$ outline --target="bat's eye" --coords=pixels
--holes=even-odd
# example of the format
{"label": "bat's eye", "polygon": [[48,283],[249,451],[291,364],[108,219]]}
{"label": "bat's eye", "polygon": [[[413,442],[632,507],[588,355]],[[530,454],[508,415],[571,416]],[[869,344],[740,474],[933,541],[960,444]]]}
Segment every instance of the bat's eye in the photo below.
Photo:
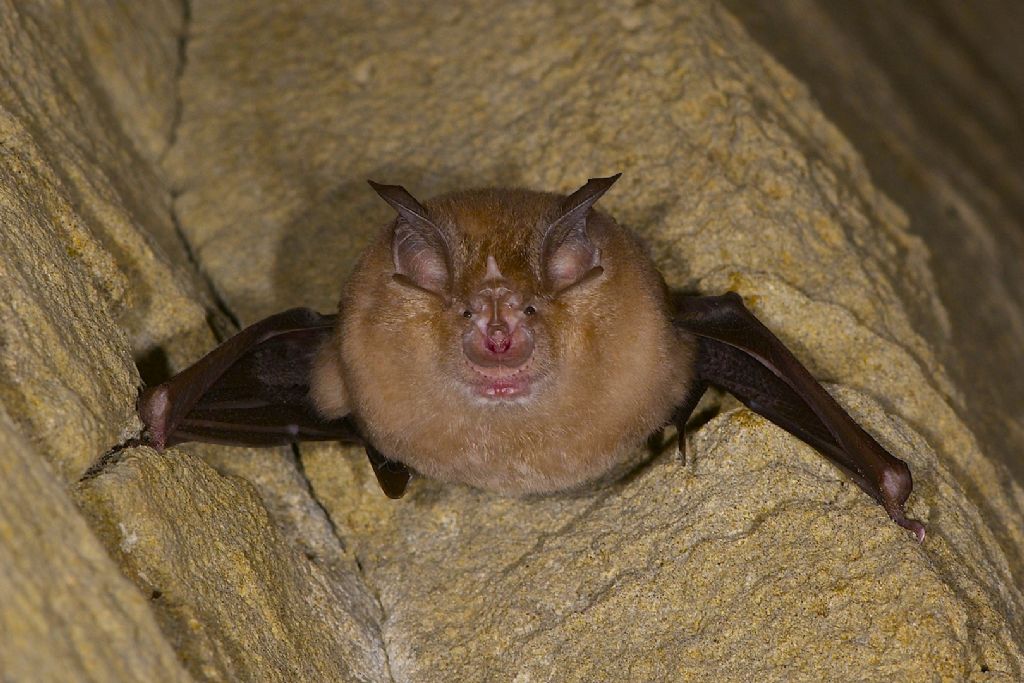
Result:
{"label": "bat's eye", "polygon": [[462,316],[467,319],[472,318],[472,311],[468,309],[467,309],[462,312]]}
{"label": "bat's eye", "polygon": [[531,305],[526,307],[523,311],[525,315],[530,316],[536,314],[536,310],[534,306]]}

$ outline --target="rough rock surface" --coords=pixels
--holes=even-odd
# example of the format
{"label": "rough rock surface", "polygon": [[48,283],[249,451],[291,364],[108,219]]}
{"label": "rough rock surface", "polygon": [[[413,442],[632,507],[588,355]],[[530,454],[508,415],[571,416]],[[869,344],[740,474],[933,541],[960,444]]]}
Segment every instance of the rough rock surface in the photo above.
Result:
{"label": "rough rock surface", "polygon": [[171,645],[164,637],[144,597],[123,576],[69,500],[64,489],[39,454],[22,439],[4,411],[0,407],[0,481],[4,490],[0,498],[0,659],[0,678],[4,681],[188,681],[193,680],[179,662]]}
{"label": "rough rock surface", "polygon": [[[876,5],[795,0],[766,3],[726,0],[756,37],[808,86],[825,111],[862,154],[875,182],[910,214],[910,230],[928,241],[937,291],[949,315],[947,330],[930,329],[928,340],[957,383],[956,409],[966,417],[989,455],[1001,457],[1020,481],[1024,474],[1024,373],[1006,371],[1024,366],[1024,301],[1018,293],[1024,291],[1024,140],[1024,48],[1018,36],[1024,21],[1024,4],[1008,1],[981,4],[942,0],[920,3],[888,3]],[[914,320],[927,331],[927,320]]]}
{"label": "rough rock surface", "polygon": [[94,527],[108,542],[108,549],[130,577],[161,607],[156,611],[169,640],[177,644],[179,656],[197,676],[207,680],[297,681],[381,680],[385,667],[383,647],[377,636],[378,604],[366,591],[357,572],[328,574],[280,536],[255,490],[243,480],[222,476],[197,458],[173,449],[160,454],[148,449],[136,449],[115,465],[79,484],[79,501]]}
{"label": "rough rock surface", "polygon": [[[218,321],[207,288],[174,224],[169,187],[157,163],[170,143],[178,109],[176,78],[184,13],[178,2],[92,5],[4,2],[0,4],[0,402],[0,590],[0,679],[6,681],[189,680],[188,672],[207,680],[294,680],[303,673],[306,678],[381,680],[386,677],[374,602],[286,450],[245,459],[245,453],[207,453],[224,471],[251,472],[273,522],[246,482],[220,476],[193,459],[146,458],[146,452],[108,461],[99,456],[140,427],[133,406],[140,379],[132,358],[157,375],[193,359],[216,341],[206,318]],[[100,538],[91,534],[66,491],[92,464],[95,468],[78,488],[76,499]],[[186,537],[176,535],[204,511],[223,514],[213,519],[200,517]],[[139,588],[126,581],[103,549],[104,545]]]}
{"label": "rough rock surface", "polygon": [[[204,322],[205,313],[188,278],[166,258],[183,252],[169,213],[170,195],[160,174],[131,141],[132,123],[121,125],[92,56],[79,32],[87,28],[74,22],[62,3],[3,3],[0,13],[0,219],[0,316],[4,322],[0,340],[0,396],[12,416],[65,480],[75,479],[98,455],[138,428],[131,401],[138,382],[129,346],[142,352]],[[169,44],[172,49],[161,64],[154,55],[150,65],[164,80],[137,82],[138,89],[155,97],[173,88],[177,26],[163,24],[166,12],[156,3],[148,21],[137,20],[134,46]],[[128,19],[114,12],[92,16],[98,26],[102,15],[113,25]],[[171,355],[192,353],[182,339],[168,351]],[[208,331],[190,346],[212,339]],[[165,101],[166,112],[174,111],[175,101]]]}
{"label": "rough rock surface", "polygon": [[[960,331],[969,306],[929,263],[933,238],[942,266],[953,229],[923,232],[874,185],[858,153],[796,81],[718,3],[618,3],[581,12],[575,3],[253,3],[237,1],[108,3],[91,11],[61,3],[0,3],[0,571],[0,655],[0,678],[7,680],[505,680],[1018,680],[1024,676],[1024,493],[1002,466],[971,403],[970,370],[953,365],[977,341]],[[619,169],[626,174],[601,204],[644,237],[672,286],[711,293],[735,288],[885,446],[910,463],[917,481],[909,512],[930,524],[921,547],[824,459],[746,410],[726,409],[691,436],[685,467],[667,449],[620,483],[574,494],[518,501],[418,479],[402,502],[384,500],[361,453],[326,445],[264,451],[188,446],[161,454],[139,447],[102,460],[100,454],[138,426],[132,408],[139,379],[132,358],[153,378],[195,359],[228,327],[295,304],[330,310],[361,247],[390,216],[363,179],[402,183],[421,197],[473,184],[512,184],[563,190]],[[976,195],[966,180],[947,196],[982,241],[1017,244],[999,206],[1014,186]],[[896,173],[882,178],[916,219],[928,196]],[[899,147],[939,194],[942,160]],[[996,392],[995,421],[1020,421],[1018,394]],[[963,125],[1000,130],[1000,119],[963,112]],[[992,246],[972,255],[972,265],[1007,264]],[[893,120],[912,131],[916,115],[895,103]],[[40,661],[40,638],[55,655]]]}

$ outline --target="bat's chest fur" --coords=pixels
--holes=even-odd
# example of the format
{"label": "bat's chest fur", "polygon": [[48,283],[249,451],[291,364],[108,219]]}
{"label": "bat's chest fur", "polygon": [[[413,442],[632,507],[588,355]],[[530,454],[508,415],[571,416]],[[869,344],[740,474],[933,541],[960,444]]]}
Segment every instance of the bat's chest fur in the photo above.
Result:
{"label": "bat's chest fur", "polygon": [[678,372],[666,371],[666,367],[639,370],[645,381],[637,382],[637,367],[624,367],[618,372],[588,373],[600,387],[581,386],[575,381],[575,390],[554,391],[532,403],[483,405],[444,391],[421,394],[417,401],[355,401],[364,430],[377,448],[388,457],[396,459],[429,477],[512,495],[568,490],[609,474],[643,457],[645,438],[668,421],[685,385]]}
{"label": "bat's chest fur", "polygon": [[495,409],[476,415],[468,413],[440,422],[407,423],[399,433],[371,429],[375,443],[380,449],[429,477],[513,495],[548,492],[572,488],[598,478],[626,462],[641,457],[644,438],[660,425],[663,410],[642,414],[612,416],[602,424],[581,429],[581,420],[548,416],[538,420],[521,420],[514,414],[507,416],[494,415]]}

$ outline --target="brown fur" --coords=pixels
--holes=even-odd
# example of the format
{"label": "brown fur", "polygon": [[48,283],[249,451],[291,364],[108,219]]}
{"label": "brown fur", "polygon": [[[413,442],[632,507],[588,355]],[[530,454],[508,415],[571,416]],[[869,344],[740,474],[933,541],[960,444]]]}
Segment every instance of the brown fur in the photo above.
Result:
{"label": "brown fur", "polygon": [[[542,288],[541,242],[545,227],[557,213],[561,196],[530,191],[497,189],[470,191],[441,197],[425,203],[432,221],[444,232],[451,249],[452,276],[449,300],[395,283],[389,228],[362,257],[343,294],[337,336],[323,349],[314,374],[313,394],[319,408],[330,417],[349,411],[378,450],[428,476],[506,493],[521,494],[570,488],[605,475],[635,455],[647,436],[668,421],[692,380],[693,348],[673,330],[663,280],[632,234],[599,211],[591,211],[586,230],[601,253],[602,275],[557,297]],[[467,297],[479,288],[489,254],[494,256],[502,273],[526,298],[536,302],[534,366],[539,374],[531,396],[519,402],[490,402],[468,395],[459,379],[465,371],[460,339],[467,323],[460,315]]]}
{"label": "brown fur", "polygon": [[310,393],[317,408],[322,415],[329,418],[342,418],[351,412],[350,404],[342,375],[341,360],[338,352],[336,339],[332,337],[319,351],[315,360],[313,368]]}

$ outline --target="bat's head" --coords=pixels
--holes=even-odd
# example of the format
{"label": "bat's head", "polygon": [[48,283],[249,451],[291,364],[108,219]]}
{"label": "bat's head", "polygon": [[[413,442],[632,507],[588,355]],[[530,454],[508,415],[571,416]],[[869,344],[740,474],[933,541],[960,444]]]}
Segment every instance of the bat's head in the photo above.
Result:
{"label": "bat's head", "polygon": [[542,382],[553,374],[561,350],[556,347],[554,330],[564,321],[570,290],[595,282],[604,273],[601,250],[587,229],[592,206],[619,176],[592,180],[569,197],[514,190],[465,192],[436,199],[424,207],[400,186],[370,185],[399,213],[391,234],[392,281],[435,309],[440,308],[433,335],[443,340],[443,359],[438,365],[448,380],[460,384],[465,396],[481,404],[535,401]]}
{"label": "bat's head", "polygon": [[[633,236],[593,206],[619,177],[593,179],[569,196],[515,189],[474,190],[442,196],[421,204],[402,187],[371,184],[398,216],[360,262],[341,302],[342,371],[353,409],[378,447],[433,475],[446,477],[413,458],[435,448],[439,454],[472,450],[488,460],[516,460],[524,450],[550,449],[572,437],[582,422],[597,422],[617,439],[657,427],[671,407],[668,384],[678,380],[664,284]],[[489,486],[473,476],[452,476],[478,485]],[[617,452],[617,443],[590,446]]]}

